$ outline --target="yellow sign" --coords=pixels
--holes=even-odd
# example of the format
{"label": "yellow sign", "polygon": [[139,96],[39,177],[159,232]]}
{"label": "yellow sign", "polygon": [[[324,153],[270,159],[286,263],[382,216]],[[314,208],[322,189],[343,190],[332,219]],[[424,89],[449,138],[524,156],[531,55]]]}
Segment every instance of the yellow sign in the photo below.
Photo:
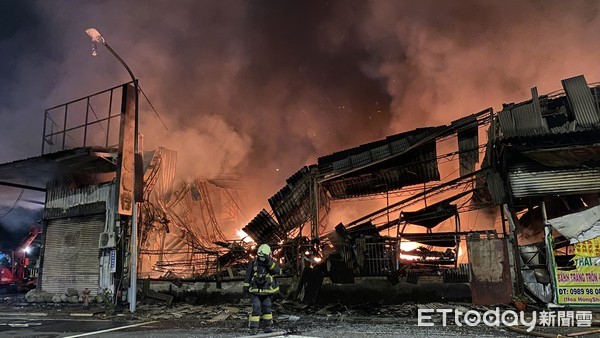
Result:
{"label": "yellow sign", "polygon": [[600,257],[600,236],[586,241],[580,242],[574,244],[574,251],[575,255],[585,257]]}
{"label": "yellow sign", "polygon": [[556,270],[556,276],[559,286],[592,286],[600,284],[600,266],[580,266],[573,270]]}
{"label": "yellow sign", "polygon": [[[559,304],[567,304],[592,305],[600,303],[600,266],[595,264],[600,263],[600,257],[587,257],[577,256],[572,260],[575,264],[576,268],[572,270],[556,270],[557,292]],[[585,253],[590,253],[590,251],[585,251]]]}

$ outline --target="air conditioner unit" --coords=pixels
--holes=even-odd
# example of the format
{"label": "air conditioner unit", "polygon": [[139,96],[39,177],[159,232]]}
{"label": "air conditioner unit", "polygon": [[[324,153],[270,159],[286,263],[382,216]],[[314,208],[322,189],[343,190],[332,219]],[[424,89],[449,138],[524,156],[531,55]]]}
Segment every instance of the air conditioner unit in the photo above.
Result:
{"label": "air conditioner unit", "polygon": [[100,234],[99,239],[99,249],[109,248],[113,248],[116,246],[116,242],[115,233],[113,232],[104,232]]}

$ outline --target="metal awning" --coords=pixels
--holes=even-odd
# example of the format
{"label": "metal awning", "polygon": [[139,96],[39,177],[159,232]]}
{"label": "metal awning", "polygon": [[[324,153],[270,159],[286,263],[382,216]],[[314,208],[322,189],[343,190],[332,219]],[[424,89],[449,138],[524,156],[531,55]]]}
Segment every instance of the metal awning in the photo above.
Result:
{"label": "metal awning", "polygon": [[114,148],[81,147],[38,156],[6,163],[0,165],[0,185],[11,186],[40,191],[44,191],[48,182],[52,181],[58,177],[75,173],[85,172],[106,173],[115,171],[118,151]]}
{"label": "metal awning", "polygon": [[442,201],[442,202],[434,204],[417,211],[403,211],[401,214],[401,219],[410,224],[419,225],[431,229],[453,216],[458,216],[458,211],[457,206],[447,201]]}
{"label": "metal awning", "polygon": [[565,215],[548,220],[550,225],[564,236],[570,239],[572,243],[583,241],[594,238],[598,235],[598,228],[600,228],[600,206],[595,206],[585,210]]}

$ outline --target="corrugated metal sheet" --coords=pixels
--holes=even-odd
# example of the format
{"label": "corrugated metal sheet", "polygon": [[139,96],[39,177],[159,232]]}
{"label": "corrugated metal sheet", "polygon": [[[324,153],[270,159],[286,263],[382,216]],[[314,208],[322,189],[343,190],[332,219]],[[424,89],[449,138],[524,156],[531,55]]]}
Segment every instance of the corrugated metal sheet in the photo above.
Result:
{"label": "corrugated metal sheet", "polygon": [[493,201],[495,205],[500,205],[506,202],[506,192],[504,186],[504,182],[500,174],[496,172],[494,173],[490,172],[486,176],[487,188]]}
{"label": "corrugated metal sheet", "polygon": [[304,167],[287,180],[288,185],[283,188],[268,200],[275,216],[281,225],[284,231],[289,231],[299,226],[308,220],[310,216],[310,193],[312,180],[307,167]]}
{"label": "corrugated metal sheet", "polygon": [[[600,206],[595,206],[582,211],[565,215],[548,220],[548,223],[561,234],[569,239],[576,238],[584,238],[581,235],[595,226],[600,226]],[[580,239],[581,242],[586,239]],[[590,237],[589,239],[594,237]]]}
{"label": "corrugated metal sheet", "polygon": [[310,169],[306,166],[304,166],[290,177],[286,180],[286,182],[289,187],[293,187],[298,184],[302,181],[304,177],[310,173]]}
{"label": "corrugated metal sheet", "polygon": [[350,157],[334,162],[331,165],[334,172],[342,172],[348,170],[352,168],[352,164],[351,159]]}
{"label": "corrugated metal sheet", "polygon": [[447,128],[446,126],[436,127],[421,128],[411,131],[393,135],[381,140],[361,145],[357,147],[348,149],[325,156],[318,159],[318,168],[321,175],[339,174],[352,169],[358,168],[373,162],[385,159],[385,158],[403,153],[412,146],[428,137]]}
{"label": "corrugated metal sheet", "polygon": [[116,150],[109,148],[85,147],[66,150],[2,164],[0,164],[0,180],[13,180],[17,179],[21,182],[26,180],[30,186],[45,187],[57,177],[66,176],[73,173],[79,173],[83,172],[100,174],[114,172],[116,166],[102,156],[116,156]]}
{"label": "corrugated metal sheet", "polygon": [[541,114],[536,112],[533,104],[531,103],[515,106],[511,111],[515,124],[516,130],[518,135],[537,135],[546,132],[547,128],[545,128],[542,119]]}
{"label": "corrugated metal sheet", "polygon": [[436,146],[435,142],[430,142],[423,145],[418,149],[412,150],[407,153],[397,157],[387,163],[384,169],[377,165],[364,172],[359,171],[354,174],[327,181],[322,184],[334,199],[343,199],[364,196],[381,193],[386,191],[397,190],[405,186],[439,180],[440,178],[437,162]]}
{"label": "corrugated metal sheet", "polygon": [[459,154],[459,168],[460,176],[463,176],[472,172],[475,170],[475,163],[479,163],[479,151],[478,147],[479,143],[478,138],[478,131],[477,120],[475,116],[471,115],[465,122],[470,123],[470,122],[475,123],[471,127],[459,130],[457,134]]}
{"label": "corrugated metal sheet", "polygon": [[564,123],[563,125],[551,128],[550,129],[551,132],[555,134],[557,134],[573,132],[576,130],[576,123],[575,121],[571,121],[571,122]]}
{"label": "corrugated metal sheet", "polygon": [[[596,144],[577,145],[558,148],[535,149],[521,152],[526,156],[546,166],[554,167],[583,165],[592,165],[600,159],[600,143]],[[600,133],[598,133],[597,138],[599,143],[600,141]]]}
{"label": "corrugated metal sheet", "polygon": [[503,133],[504,137],[523,136],[537,135],[549,132],[546,123],[541,114],[541,110],[538,97],[537,96],[537,91],[534,87],[532,90],[533,99],[529,102],[524,102],[514,105],[505,106],[503,111],[499,112],[498,115],[501,129]]}
{"label": "corrugated metal sheet", "polygon": [[390,143],[390,149],[392,154],[396,154],[401,153],[407,150],[410,146],[410,145],[407,139],[401,139]]}
{"label": "corrugated metal sheet", "polygon": [[97,294],[99,285],[99,262],[98,239],[105,226],[104,214],[50,220],[48,223],[45,238],[43,269],[41,284],[41,290],[53,293],[65,293],[68,288],[73,288],[81,293],[87,287],[93,296]]}
{"label": "corrugated metal sheet", "polygon": [[595,103],[596,111],[600,113],[600,85],[596,85],[595,87],[591,88],[591,92]]}
{"label": "corrugated metal sheet", "polygon": [[268,212],[264,209],[262,209],[259,214],[242,229],[246,234],[252,238],[255,242],[260,243],[271,243],[280,239],[284,239],[286,234],[282,232],[278,224]]}
{"label": "corrugated metal sheet", "polygon": [[[311,216],[311,209],[313,204],[311,200],[313,185],[313,177],[311,174],[311,168],[304,167],[286,180],[287,185],[270,198],[268,201],[275,216],[281,226],[280,231],[286,233],[291,230],[296,228],[308,221]],[[325,192],[320,186],[319,193],[319,208],[320,210],[326,206],[328,202],[328,197]]]}
{"label": "corrugated metal sheet", "polygon": [[113,199],[114,183],[109,183],[101,185],[94,185],[81,188],[72,189],[67,186],[56,183],[56,184],[48,188],[46,196],[46,202],[44,212],[44,219],[50,219],[75,216],[79,215],[93,213],[100,211],[96,206],[104,208],[107,203],[110,204]]}
{"label": "corrugated metal sheet", "polygon": [[532,136],[554,133],[568,133],[580,130],[589,129],[594,126],[600,124],[600,87],[589,88],[583,75],[562,80],[565,91],[553,96],[544,95],[539,98],[536,87],[532,88],[532,99],[515,104],[507,104],[503,106],[503,110],[498,113],[498,119],[501,133],[504,138]]}
{"label": "corrugated metal sheet", "polygon": [[177,158],[177,152],[175,151],[164,148],[157,148],[156,154],[161,157],[160,164],[160,168],[158,176],[154,190],[157,195],[158,196],[166,201],[169,201],[169,197],[172,192],[174,188],[173,185],[175,177],[176,172]]}
{"label": "corrugated metal sheet", "polygon": [[498,113],[499,124],[503,134],[505,138],[516,136],[517,134],[515,123],[511,113],[510,109],[506,109],[501,111]]}
{"label": "corrugated metal sheet", "polygon": [[600,168],[565,168],[561,169],[544,167],[536,164],[522,164],[509,168],[509,182],[512,192],[515,197],[522,197],[537,196],[549,194],[563,194],[567,195],[571,194],[592,193],[600,192]]}
{"label": "corrugated metal sheet", "polygon": [[582,233],[578,236],[574,238],[571,238],[570,243],[572,244],[574,243],[586,241],[600,236],[600,222],[597,222],[589,229]]}
{"label": "corrugated metal sheet", "polygon": [[537,87],[533,87],[531,90],[532,96],[532,107],[535,114],[535,115],[540,117],[540,121],[542,114],[541,116],[542,111],[538,94]]}
{"label": "corrugated metal sheet", "polygon": [[594,125],[600,123],[600,117],[596,108],[596,104],[592,96],[592,94],[583,75],[579,76],[563,80],[562,79],[562,84],[568,98],[569,104],[579,125],[585,127],[589,127]]}
{"label": "corrugated metal sheet", "polygon": [[401,220],[414,225],[419,225],[431,229],[453,216],[458,216],[458,210],[456,205],[446,201],[442,201],[416,211],[401,211]]}
{"label": "corrugated metal sheet", "polygon": [[383,145],[385,146],[378,147],[370,150],[371,156],[374,160],[377,160],[385,158],[391,155],[390,145]]}

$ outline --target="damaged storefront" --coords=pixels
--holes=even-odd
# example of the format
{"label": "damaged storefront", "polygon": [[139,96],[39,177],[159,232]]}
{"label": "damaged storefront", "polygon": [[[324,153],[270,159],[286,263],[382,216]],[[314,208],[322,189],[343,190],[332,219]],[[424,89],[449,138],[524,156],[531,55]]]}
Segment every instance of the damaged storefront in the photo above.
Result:
{"label": "damaged storefront", "polygon": [[[89,147],[84,133],[78,148],[64,143],[70,130],[45,132],[43,155],[11,168],[29,167],[24,179],[41,176],[46,198],[44,213],[44,249],[41,261],[39,285],[42,290],[57,294],[69,288],[124,301],[132,252],[138,252],[136,275],[142,279],[143,291],[148,296],[151,282],[193,283],[239,281],[249,261],[255,256],[256,244],[268,243],[284,274],[295,287],[291,297],[311,304],[333,295],[347,286],[360,286],[372,293],[381,292],[390,301],[407,300],[400,287],[413,293],[486,305],[511,302],[514,297],[525,295],[536,302],[584,306],[598,301],[600,213],[600,141],[597,130],[600,120],[600,87],[589,87],[582,76],[562,81],[565,90],[541,96],[534,87],[530,101],[507,104],[497,114],[490,108],[443,125],[416,129],[320,157],[315,164],[302,167],[285,181],[285,185],[267,200],[271,210],[263,209],[249,222],[244,216],[237,177],[214,179],[192,178],[185,180],[176,179],[177,156],[186,156],[161,147],[144,153],[130,169],[136,168],[138,192],[123,184],[123,150],[109,145],[122,143],[120,130],[114,143],[106,136],[103,147]],[[337,206],[378,198],[380,209],[360,209],[360,217],[341,221],[332,217]],[[132,249],[132,218],[121,209],[137,203],[138,245]],[[124,114],[130,107],[125,96],[120,111]],[[111,88],[126,95],[128,86]],[[125,187],[132,196],[121,198]],[[114,118],[109,111],[106,123]]]}
{"label": "damaged storefront", "polygon": [[491,182],[487,184],[495,190],[496,202],[503,203],[506,216],[516,233],[523,292],[540,302],[567,305],[591,305],[598,302],[598,252],[595,246],[598,242],[598,212],[600,185],[600,137],[597,129],[600,122],[600,88],[596,86],[589,87],[583,75],[561,81],[564,90],[548,95],[538,96],[536,87],[531,90],[532,99],[521,103],[504,105],[491,136],[489,153],[492,165]]}
{"label": "damaged storefront", "polygon": [[[493,110],[486,110],[455,121],[446,126],[420,128],[319,158],[317,165],[306,167],[287,180],[287,185],[269,200],[273,211],[262,210],[243,230],[258,243],[268,242],[276,247],[275,253],[284,265],[293,267],[284,271],[301,276],[294,295],[297,299],[311,303],[316,302],[323,287],[327,288],[326,294],[331,295],[337,285],[361,285],[375,294],[380,280],[385,281],[382,291],[386,289],[388,302],[398,298],[391,296],[396,288],[413,289],[403,282],[418,286],[433,284],[459,287],[471,283],[473,272],[467,258],[468,237],[485,243],[497,241],[503,247],[500,273],[493,272],[495,286],[502,284],[501,297],[495,297],[495,301],[511,301],[512,279],[504,230],[493,223],[465,229],[461,226],[461,214],[481,210],[495,209],[490,198],[483,198],[485,185],[480,183],[485,177],[486,170],[477,167],[484,147],[479,141],[479,135],[492,119]],[[386,199],[386,206],[350,222],[337,224],[332,231],[328,229],[328,218],[336,204],[370,199]],[[452,161],[454,174],[442,177],[439,167]],[[451,299],[461,293],[439,296]],[[393,203],[389,202],[389,193],[394,194]],[[499,289],[484,284],[484,288]],[[481,267],[489,263],[481,261]],[[406,301],[406,293],[400,297]],[[370,281],[365,285],[364,278]]]}
{"label": "damaged storefront", "polygon": [[54,184],[48,188],[46,206],[44,215],[45,225],[44,229],[45,233],[44,250],[39,285],[42,291],[53,293],[63,293],[68,288],[72,288],[80,292],[87,288],[93,296],[100,294],[105,290],[114,294],[114,275],[117,265],[117,257],[115,233],[120,233],[115,227],[115,213],[112,209],[115,185],[109,182],[104,184],[72,189],[66,184]]}

